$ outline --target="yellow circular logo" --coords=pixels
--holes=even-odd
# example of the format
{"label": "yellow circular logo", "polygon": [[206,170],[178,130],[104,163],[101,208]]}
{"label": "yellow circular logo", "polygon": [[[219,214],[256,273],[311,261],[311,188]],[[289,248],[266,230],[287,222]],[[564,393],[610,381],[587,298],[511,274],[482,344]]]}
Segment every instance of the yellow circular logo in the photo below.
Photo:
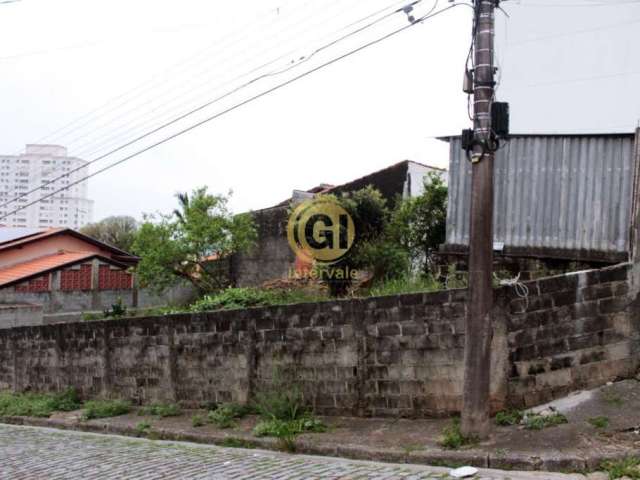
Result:
{"label": "yellow circular logo", "polygon": [[320,197],[316,199],[306,200],[295,208],[289,219],[287,230],[288,241],[291,247],[298,256],[309,261],[314,260],[324,263],[332,263],[338,260],[346,254],[352,246],[355,235],[355,227],[351,217],[344,208],[333,199]]}

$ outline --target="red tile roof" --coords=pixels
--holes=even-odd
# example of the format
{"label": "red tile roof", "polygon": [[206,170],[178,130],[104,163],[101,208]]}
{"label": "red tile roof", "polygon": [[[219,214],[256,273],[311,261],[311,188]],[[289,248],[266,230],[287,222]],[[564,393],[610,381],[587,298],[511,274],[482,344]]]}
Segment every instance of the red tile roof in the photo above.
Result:
{"label": "red tile roof", "polygon": [[95,257],[99,257],[104,260],[108,261],[111,259],[106,259],[98,255],[94,252],[61,252],[56,254],[45,256],[15,265],[0,269],[0,287],[26,280],[55,269]]}

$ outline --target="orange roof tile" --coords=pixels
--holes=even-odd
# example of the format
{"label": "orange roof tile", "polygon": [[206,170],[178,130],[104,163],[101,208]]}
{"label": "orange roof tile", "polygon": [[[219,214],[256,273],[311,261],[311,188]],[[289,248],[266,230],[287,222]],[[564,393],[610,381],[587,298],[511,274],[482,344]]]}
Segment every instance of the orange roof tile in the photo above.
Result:
{"label": "orange roof tile", "polygon": [[0,287],[10,283],[14,283],[23,279],[25,280],[29,278],[37,275],[65,265],[76,263],[83,260],[97,256],[95,252],[61,252],[56,254],[45,256],[15,265],[0,269]]}

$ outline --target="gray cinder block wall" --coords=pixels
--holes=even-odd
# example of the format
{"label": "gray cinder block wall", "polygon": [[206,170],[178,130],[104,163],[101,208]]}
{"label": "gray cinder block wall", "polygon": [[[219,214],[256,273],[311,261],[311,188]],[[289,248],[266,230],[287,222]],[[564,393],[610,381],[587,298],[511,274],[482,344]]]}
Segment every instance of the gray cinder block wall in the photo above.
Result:
{"label": "gray cinder block wall", "polygon": [[[17,328],[0,331],[0,389],[50,391],[75,386],[83,397],[118,397],[141,403],[156,401],[177,401],[188,407],[210,402],[247,401],[276,375],[296,381],[317,413],[366,416],[439,416],[460,411],[463,371],[464,320],[467,296],[465,290],[448,291],[230,311]],[[523,300],[508,286],[496,290],[491,391],[492,410],[541,403],[573,391],[635,374],[640,358],[640,331],[637,312],[637,288],[631,265],[625,265],[528,282],[529,296]]]}

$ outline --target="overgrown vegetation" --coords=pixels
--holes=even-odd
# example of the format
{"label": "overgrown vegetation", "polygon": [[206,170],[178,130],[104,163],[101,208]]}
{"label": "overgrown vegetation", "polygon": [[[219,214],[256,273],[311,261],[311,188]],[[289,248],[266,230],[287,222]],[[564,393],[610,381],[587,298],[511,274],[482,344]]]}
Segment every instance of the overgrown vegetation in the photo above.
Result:
{"label": "overgrown vegetation", "polygon": [[49,417],[54,411],[71,411],[79,409],[81,406],[76,390],[72,388],[70,388],[60,393],[46,394],[0,392],[0,415],[5,416],[18,416]]}
{"label": "overgrown vegetation", "polygon": [[191,305],[190,310],[196,312],[224,309],[234,309],[275,305],[289,304],[319,301],[327,298],[319,295],[310,293],[303,290],[293,289],[288,290],[282,289],[274,289],[270,290],[254,288],[229,288],[215,294],[206,295],[198,301]]}
{"label": "overgrown vegetation", "polygon": [[469,437],[464,436],[461,430],[459,418],[454,418],[451,424],[443,429],[442,436],[440,443],[441,446],[446,449],[456,450],[461,448],[467,446],[477,443],[477,438]]}
{"label": "overgrown vegetation", "polygon": [[640,480],[640,457],[630,457],[625,459],[613,461],[602,462],[601,469],[609,474],[609,480],[613,480],[623,478],[628,478],[634,480]]}
{"label": "overgrown vegetation", "polygon": [[541,430],[548,427],[551,427],[563,424],[568,423],[567,419],[562,413],[557,412],[546,415],[531,414],[526,415],[524,422],[525,428],[531,430]]}
{"label": "overgrown vegetation", "polygon": [[595,427],[596,428],[600,429],[604,429],[608,427],[609,423],[609,418],[605,416],[596,416],[598,417],[593,417],[588,419],[588,423]]}
{"label": "overgrown vegetation", "polygon": [[142,285],[161,291],[182,281],[190,282],[203,294],[217,291],[227,286],[228,280],[225,269],[218,268],[216,260],[225,259],[232,253],[248,250],[255,243],[256,231],[250,214],[233,215],[227,207],[229,195],[211,195],[205,186],[188,193],[181,193],[177,195],[179,207],[169,214],[147,215],[137,234],[132,247],[134,253],[142,257],[136,269]]}
{"label": "overgrown vegetation", "polygon": [[212,423],[217,427],[222,429],[231,428],[236,425],[236,420],[243,417],[252,411],[249,406],[232,403],[227,403],[219,406],[214,410],[210,411],[208,414],[208,421]]}
{"label": "overgrown vegetation", "polygon": [[130,402],[123,400],[92,400],[84,403],[83,408],[83,414],[82,418],[86,420],[112,417],[126,414],[130,412],[132,408]]}
{"label": "overgrown vegetation", "polygon": [[442,285],[438,282],[430,275],[424,276],[412,277],[408,276],[396,279],[389,280],[375,284],[368,292],[368,296],[379,296],[403,294],[411,293],[436,291],[442,288]]}
{"label": "overgrown vegetation", "polygon": [[143,407],[138,410],[138,415],[152,415],[162,417],[179,416],[182,412],[180,406],[174,403],[156,403]]}
{"label": "overgrown vegetation", "polygon": [[520,410],[505,410],[497,413],[495,419],[497,425],[504,426],[511,426],[520,424],[524,417],[524,413]]}

